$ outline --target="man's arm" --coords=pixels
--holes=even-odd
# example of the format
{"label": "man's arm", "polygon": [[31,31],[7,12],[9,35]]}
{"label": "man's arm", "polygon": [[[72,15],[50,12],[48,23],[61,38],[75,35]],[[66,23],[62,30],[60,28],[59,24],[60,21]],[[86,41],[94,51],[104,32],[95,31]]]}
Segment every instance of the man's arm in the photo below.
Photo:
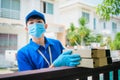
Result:
{"label": "man's arm", "polygon": [[32,66],[30,64],[24,54],[25,53],[23,53],[19,51],[16,56],[17,58],[18,65],[19,71],[20,71],[33,70]]}

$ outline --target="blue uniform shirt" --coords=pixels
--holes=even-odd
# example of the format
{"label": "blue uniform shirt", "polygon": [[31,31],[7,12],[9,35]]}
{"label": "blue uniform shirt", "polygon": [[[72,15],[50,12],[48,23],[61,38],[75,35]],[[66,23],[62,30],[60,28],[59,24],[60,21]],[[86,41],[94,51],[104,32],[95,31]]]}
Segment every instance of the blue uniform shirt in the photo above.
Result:
{"label": "blue uniform shirt", "polygon": [[49,66],[48,64],[43,57],[39,54],[38,49],[40,50],[50,63],[50,59],[48,47],[50,47],[51,51],[52,58],[52,62],[61,54],[63,49],[64,49],[61,43],[60,42],[60,41],[48,38],[45,37],[45,47],[42,46],[37,44],[30,39],[30,43],[25,46],[18,51],[17,56],[18,65],[19,71],[31,70],[44,68],[48,68]]}

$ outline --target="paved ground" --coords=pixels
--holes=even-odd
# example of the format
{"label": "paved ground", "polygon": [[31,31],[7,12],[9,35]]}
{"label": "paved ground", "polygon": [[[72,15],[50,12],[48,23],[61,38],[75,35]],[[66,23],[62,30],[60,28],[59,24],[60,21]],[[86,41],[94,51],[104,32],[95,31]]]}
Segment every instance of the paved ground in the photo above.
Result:
{"label": "paved ground", "polygon": [[0,74],[12,73],[14,72],[12,71],[11,71],[8,69],[0,69]]}
{"label": "paved ground", "polygon": [[2,74],[13,73],[17,71],[17,68],[8,68],[6,69],[0,69],[0,74]]}

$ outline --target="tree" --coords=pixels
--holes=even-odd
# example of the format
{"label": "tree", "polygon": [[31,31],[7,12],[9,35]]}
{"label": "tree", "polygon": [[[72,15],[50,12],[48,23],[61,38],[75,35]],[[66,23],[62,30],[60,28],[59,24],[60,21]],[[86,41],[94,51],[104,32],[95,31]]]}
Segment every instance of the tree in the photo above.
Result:
{"label": "tree", "polygon": [[86,18],[82,17],[79,19],[80,28],[79,26],[78,31],[78,35],[80,36],[81,40],[81,45],[84,46],[85,45],[84,42],[85,37],[89,35],[90,31],[86,26],[87,22]]}
{"label": "tree", "polygon": [[103,40],[101,44],[101,47],[105,47],[106,45],[107,49],[108,47],[109,49],[112,42],[112,40],[110,36],[105,36],[107,37],[103,37]]}
{"label": "tree", "polygon": [[113,15],[119,15],[120,13],[120,0],[103,0],[103,2],[97,6],[96,10],[97,12],[97,14],[99,14],[101,18],[106,20],[110,20],[110,17]]}
{"label": "tree", "polygon": [[86,37],[85,36],[86,45],[90,45],[93,41],[94,44],[94,42],[97,43],[101,43],[101,42],[103,38],[104,37],[100,34],[97,34],[93,33],[91,34]]}
{"label": "tree", "polygon": [[73,45],[71,46],[75,45],[79,45],[79,41],[77,33],[77,29],[72,22],[70,25],[70,27],[67,31],[67,35],[66,36],[68,40],[70,43],[70,45]]}
{"label": "tree", "polygon": [[86,26],[87,20],[83,17],[82,16],[79,20],[80,27],[79,25],[79,27],[75,27],[73,23],[70,24],[70,27],[67,31],[67,36],[66,36],[68,41],[69,41],[72,46],[76,45],[80,45],[80,43],[83,47],[85,42],[85,37],[87,37],[89,35],[90,31]]}

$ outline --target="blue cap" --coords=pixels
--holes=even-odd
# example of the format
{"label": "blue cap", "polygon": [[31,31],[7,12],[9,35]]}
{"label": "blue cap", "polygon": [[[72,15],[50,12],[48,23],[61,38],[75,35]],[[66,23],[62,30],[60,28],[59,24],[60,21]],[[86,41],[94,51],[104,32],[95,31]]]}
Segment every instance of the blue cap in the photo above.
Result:
{"label": "blue cap", "polygon": [[45,17],[42,13],[41,13],[35,10],[34,10],[28,14],[25,18],[26,24],[27,22],[31,16],[39,16],[46,24]]}

